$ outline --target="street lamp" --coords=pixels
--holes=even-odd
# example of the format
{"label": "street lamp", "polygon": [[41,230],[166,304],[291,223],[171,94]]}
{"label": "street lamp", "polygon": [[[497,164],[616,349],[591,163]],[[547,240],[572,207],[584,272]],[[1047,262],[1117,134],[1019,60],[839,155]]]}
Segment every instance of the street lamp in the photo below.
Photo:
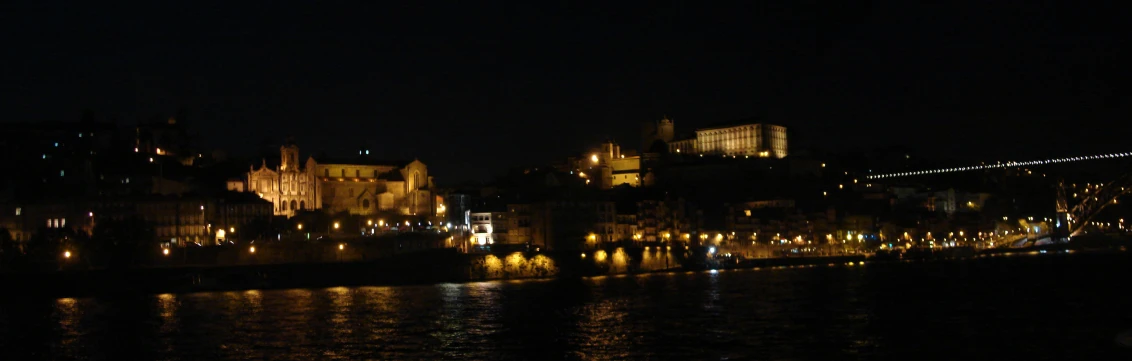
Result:
{"label": "street lamp", "polygon": [[335,221],[333,225],[334,229],[339,229],[340,227],[340,223]]}
{"label": "street lamp", "polygon": [[69,259],[71,256],[72,255],[70,251],[65,251],[63,254],[64,258]]}
{"label": "street lamp", "polygon": [[300,230],[304,229],[303,228],[303,226],[301,223],[297,225],[297,229]]}

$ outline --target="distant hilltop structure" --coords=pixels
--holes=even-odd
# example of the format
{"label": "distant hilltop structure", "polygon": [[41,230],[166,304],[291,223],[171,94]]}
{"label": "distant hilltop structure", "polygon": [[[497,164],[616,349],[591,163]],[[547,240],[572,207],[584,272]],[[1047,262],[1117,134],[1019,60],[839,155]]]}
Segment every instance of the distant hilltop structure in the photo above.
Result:
{"label": "distant hilltop structure", "polygon": [[[383,161],[370,158],[368,149],[362,149],[356,158],[341,159],[308,157],[304,163],[299,156],[299,147],[290,139],[280,149],[280,163],[274,168],[268,165],[266,159],[258,169],[250,169],[247,175],[246,191],[255,193],[274,204],[274,215],[292,217],[297,211],[321,209],[331,213],[346,212],[357,215],[372,215],[384,212],[407,215],[434,215],[433,211],[438,203],[432,195],[433,181],[429,174],[426,165],[418,160],[408,161]],[[230,190],[240,190],[242,185],[237,182],[228,186]]]}
{"label": "distant hilltop structure", "polygon": [[643,146],[645,152],[656,153],[662,152],[692,154],[747,156],[767,158],[785,158],[788,154],[786,127],[778,125],[764,123],[752,118],[720,123],[697,129],[690,136],[678,138],[675,137],[674,121],[666,116],[658,121],[645,124]]}

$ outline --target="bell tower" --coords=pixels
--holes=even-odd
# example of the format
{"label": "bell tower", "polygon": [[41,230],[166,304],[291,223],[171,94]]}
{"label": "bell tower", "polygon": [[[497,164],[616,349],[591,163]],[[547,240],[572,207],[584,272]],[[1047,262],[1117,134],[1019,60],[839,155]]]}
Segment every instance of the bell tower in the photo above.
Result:
{"label": "bell tower", "polygon": [[299,148],[294,144],[294,139],[289,137],[284,145],[280,147],[281,156],[280,171],[299,170],[301,167],[298,160]]}
{"label": "bell tower", "polygon": [[660,120],[658,121],[657,128],[657,139],[663,141],[667,143],[672,141],[674,137],[674,123],[669,117],[665,116]]}

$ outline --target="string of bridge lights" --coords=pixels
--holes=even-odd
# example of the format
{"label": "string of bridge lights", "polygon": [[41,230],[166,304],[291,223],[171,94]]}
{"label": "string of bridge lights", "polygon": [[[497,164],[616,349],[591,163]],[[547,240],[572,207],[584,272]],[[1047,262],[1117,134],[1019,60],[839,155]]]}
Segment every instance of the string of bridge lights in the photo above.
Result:
{"label": "string of bridge lights", "polygon": [[1132,156],[1132,153],[1113,153],[1107,154],[1077,157],[1057,158],[1053,159],[1018,162],[1010,162],[961,167],[936,169],[929,170],[872,175],[865,177],[868,179],[877,179],[945,173],[1013,167],[1052,164],[1082,161],[1104,159],[1120,158]]}

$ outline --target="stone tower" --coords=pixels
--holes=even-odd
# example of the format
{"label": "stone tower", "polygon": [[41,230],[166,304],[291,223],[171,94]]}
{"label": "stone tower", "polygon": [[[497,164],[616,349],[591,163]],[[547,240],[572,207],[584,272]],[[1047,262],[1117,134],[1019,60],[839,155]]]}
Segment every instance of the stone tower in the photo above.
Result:
{"label": "stone tower", "polygon": [[672,141],[674,137],[674,123],[669,117],[665,116],[657,122],[657,131],[656,139],[663,141],[667,143]]}
{"label": "stone tower", "polygon": [[280,171],[298,170],[302,167],[299,163],[299,148],[290,137],[285,144],[280,148],[281,156]]}
{"label": "stone tower", "polygon": [[[644,122],[642,129],[643,133],[641,148],[642,152],[649,152],[652,148],[657,147],[657,140],[666,144],[674,139],[674,122],[665,115],[661,120],[657,121]],[[666,149],[666,146],[661,147]]]}

